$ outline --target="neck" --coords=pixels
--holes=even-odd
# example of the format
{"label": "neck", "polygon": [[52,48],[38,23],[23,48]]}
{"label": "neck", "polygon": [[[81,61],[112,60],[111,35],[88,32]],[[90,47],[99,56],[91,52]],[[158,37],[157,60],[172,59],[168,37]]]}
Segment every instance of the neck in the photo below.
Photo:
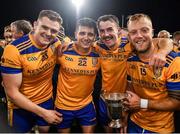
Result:
{"label": "neck", "polygon": [[87,48],[80,47],[76,42],[75,44],[75,48],[80,55],[88,55],[91,49],[91,47]]}
{"label": "neck", "polygon": [[110,50],[114,50],[118,47],[119,41],[118,39],[116,42],[116,43],[109,47]]}
{"label": "neck", "polygon": [[155,49],[154,45],[152,44],[154,43],[151,43],[151,47],[149,48],[150,49],[143,53],[138,53],[139,58],[143,61],[147,61],[148,60],[153,56]]}
{"label": "neck", "polygon": [[40,48],[41,49],[43,49],[47,47],[47,46],[42,45],[38,40],[35,35],[35,33],[30,34],[33,36],[31,36],[36,46]]}

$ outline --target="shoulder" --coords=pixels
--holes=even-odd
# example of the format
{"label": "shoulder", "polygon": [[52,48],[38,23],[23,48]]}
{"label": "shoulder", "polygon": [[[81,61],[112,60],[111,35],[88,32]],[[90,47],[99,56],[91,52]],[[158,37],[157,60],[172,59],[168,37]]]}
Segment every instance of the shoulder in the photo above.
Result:
{"label": "shoulder", "polygon": [[176,62],[180,62],[180,53],[177,53],[173,51],[171,51],[166,57],[166,62],[165,66],[167,67],[173,63]]}

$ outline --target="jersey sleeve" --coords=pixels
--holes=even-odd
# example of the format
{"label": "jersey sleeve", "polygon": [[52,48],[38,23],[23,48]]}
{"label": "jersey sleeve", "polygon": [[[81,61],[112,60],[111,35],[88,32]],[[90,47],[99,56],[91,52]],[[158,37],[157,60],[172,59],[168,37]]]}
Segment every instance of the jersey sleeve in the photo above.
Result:
{"label": "jersey sleeve", "polygon": [[178,99],[180,99],[180,67],[178,67],[180,64],[180,57],[177,57],[167,69],[166,71],[167,77],[167,81],[166,85],[169,95]]}
{"label": "jersey sleeve", "polygon": [[21,73],[22,71],[22,66],[20,56],[20,54],[18,50],[15,46],[11,45],[7,45],[4,50],[3,57],[2,55],[1,62],[1,72],[4,73],[12,74]]}

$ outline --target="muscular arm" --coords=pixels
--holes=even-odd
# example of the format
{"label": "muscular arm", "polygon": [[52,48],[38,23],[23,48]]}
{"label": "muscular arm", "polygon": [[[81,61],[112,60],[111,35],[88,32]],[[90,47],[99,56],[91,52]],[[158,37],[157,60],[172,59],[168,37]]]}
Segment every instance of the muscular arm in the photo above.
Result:
{"label": "muscular arm", "polygon": [[22,82],[22,73],[16,74],[6,74],[2,73],[4,86],[5,87],[5,91],[10,100],[14,103],[21,108],[25,109],[26,110],[34,113],[43,118],[49,123],[55,123],[55,119],[58,123],[59,122],[62,120],[58,117],[60,116],[58,112],[51,110],[47,110],[41,107],[34,103],[23,95],[19,90]]}
{"label": "muscular arm", "polygon": [[172,52],[173,47],[173,43],[171,39],[161,38],[162,39],[158,38],[154,38],[153,41],[153,43],[158,50],[158,52],[152,56],[152,57],[149,64],[152,65],[157,66],[155,67],[160,67],[164,66],[165,62],[166,64],[166,59],[167,53],[168,55],[171,50]]}
{"label": "muscular arm", "polygon": [[[167,97],[163,99],[153,100],[148,99],[148,105],[147,109],[162,111],[169,111],[180,110],[180,97],[179,93],[176,93],[175,96],[173,95],[172,94]],[[129,94],[129,95],[127,99],[128,100],[124,102],[124,105],[128,107],[128,109],[132,110],[136,110],[141,109],[140,106],[140,100],[145,98],[140,98],[138,95],[133,92],[129,91],[126,92]]]}
{"label": "muscular arm", "polygon": [[169,97],[164,99],[158,100],[149,100],[148,107],[148,109],[156,110],[165,111],[169,111],[180,110],[180,100],[175,99],[171,97]]}
{"label": "muscular arm", "polygon": [[148,104],[148,108],[150,109],[161,110],[165,111],[163,110],[167,111],[166,110],[168,111],[173,110],[180,110],[180,93],[177,91],[169,91],[168,93],[168,97],[164,99],[158,100],[150,100]]}

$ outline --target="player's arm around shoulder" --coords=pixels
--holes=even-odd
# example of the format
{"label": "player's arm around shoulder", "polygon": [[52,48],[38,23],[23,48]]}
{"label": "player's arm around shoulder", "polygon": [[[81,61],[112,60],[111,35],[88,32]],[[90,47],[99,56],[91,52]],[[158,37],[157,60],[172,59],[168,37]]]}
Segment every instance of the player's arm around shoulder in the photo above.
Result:
{"label": "player's arm around shoulder", "polygon": [[[70,38],[66,37],[64,40],[60,41],[60,43],[56,48],[57,55],[58,57],[62,56],[63,52],[67,50],[69,45],[73,43],[72,39],[71,41]],[[67,38],[67,39],[66,40],[66,38]]]}
{"label": "player's arm around shoulder", "polygon": [[163,38],[154,38],[153,41],[153,43],[156,49],[158,50],[157,53],[152,56],[150,61],[149,64],[150,65],[152,65],[156,67],[163,67],[165,65],[166,61],[166,56],[171,52],[173,48],[173,44],[171,39]]}
{"label": "player's arm around shoulder", "polygon": [[173,48],[173,44],[171,39],[161,38],[154,38],[153,41],[153,43],[156,49],[158,50],[157,53],[152,56],[150,61],[149,64],[154,66],[157,67],[163,67],[165,65],[166,61],[166,56],[171,52]]}

